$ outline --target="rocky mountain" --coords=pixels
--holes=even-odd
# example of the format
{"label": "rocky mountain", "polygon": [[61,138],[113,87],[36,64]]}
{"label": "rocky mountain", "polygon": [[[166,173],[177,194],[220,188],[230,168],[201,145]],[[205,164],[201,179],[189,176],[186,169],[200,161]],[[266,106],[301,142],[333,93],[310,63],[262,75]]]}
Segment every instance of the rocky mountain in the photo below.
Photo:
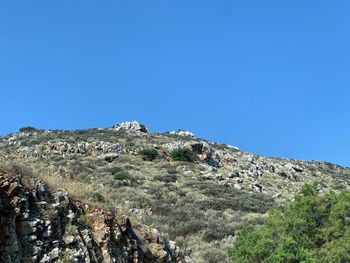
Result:
{"label": "rocky mountain", "polygon": [[318,181],[318,190],[350,188],[350,169],[325,162],[269,158],[245,152],[233,146],[206,141],[185,130],[161,133],[152,133],[143,125],[137,122],[128,122],[115,125],[111,128],[68,131],[58,130],[42,130],[29,127],[0,138],[1,181],[0,186],[0,223],[4,234],[0,238],[0,262],[228,262],[226,247],[234,242],[235,232],[252,219],[264,217],[269,208],[281,206],[291,199],[304,183]]}

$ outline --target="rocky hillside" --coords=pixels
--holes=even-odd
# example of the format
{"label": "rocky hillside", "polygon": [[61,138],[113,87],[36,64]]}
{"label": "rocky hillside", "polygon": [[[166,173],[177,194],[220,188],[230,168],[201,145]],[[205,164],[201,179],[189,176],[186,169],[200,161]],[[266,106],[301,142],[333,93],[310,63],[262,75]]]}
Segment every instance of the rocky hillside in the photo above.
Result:
{"label": "rocky hillside", "polygon": [[2,232],[0,236],[0,262],[6,263],[29,262],[38,262],[42,263],[49,262],[108,262],[190,262],[189,258],[182,260],[178,248],[173,241],[168,242],[163,240],[158,230],[139,226],[134,228],[126,216],[117,216],[111,212],[72,200],[64,189],[58,189],[51,193],[46,185],[40,181],[36,183],[32,189],[27,188],[21,183],[21,174],[12,174],[1,170],[0,175],[0,228]]}
{"label": "rocky hillside", "polygon": [[[235,232],[253,218],[264,217],[267,210],[289,201],[305,182],[317,181],[319,190],[349,188],[350,169],[324,162],[269,158],[245,152],[229,145],[209,142],[195,137],[192,133],[183,130],[163,133],[150,133],[144,125],[134,122],[117,124],[111,128],[70,131],[50,130],[41,130],[28,127],[0,139],[0,161],[4,169],[22,175],[24,183],[31,189],[25,189],[16,176],[2,175],[2,207],[9,215],[1,219],[1,225],[6,224],[11,237],[17,240],[12,247],[0,244],[3,257],[8,262],[15,262],[21,257],[28,258],[28,262],[44,262],[73,259],[77,262],[130,262],[172,262],[176,260],[191,261],[190,257],[197,262],[228,262],[226,247],[234,241]],[[21,221],[36,221],[25,219],[26,213],[40,221],[40,227],[33,225],[34,231],[24,227],[27,232],[21,233]],[[119,220],[114,214],[128,216],[136,227],[132,228],[127,220]],[[42,183],[37,184],[37,179],[47,183],[52,190],[51,194]],[[49,225],[55,237],[45,237]],[[16,192],[9,191],[9,185],[17,183]],[[73,199],[68,199],[66,191],[59,188],[65,188]],[[15,258],[6,259],[5,254]],[[22,200],[18,205],[14,200]]]}

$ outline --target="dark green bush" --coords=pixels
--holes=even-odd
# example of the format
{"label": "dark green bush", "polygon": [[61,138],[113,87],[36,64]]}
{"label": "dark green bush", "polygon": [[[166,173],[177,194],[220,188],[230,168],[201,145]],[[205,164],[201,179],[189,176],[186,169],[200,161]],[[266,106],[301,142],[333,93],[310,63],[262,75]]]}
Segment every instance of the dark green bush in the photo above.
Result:
{"label": "dark green bush", "polygon": [[28,127],[23,127],[18,130],[21,132],[33,132],[39,130],[35,128],[30,126],[26,126]]}
{"label": "dark green bush", "polygon": [[140,122],[141,132],[143,132],[147,133],[148,131],[145,125],[141,123]]}
{"label": "dark green bush", "polygon": [[158,157],[159,155],[158,151],[156,149],[152,148],[146,148],[144,149],[139,151],[139,153],[142,157],[143,160],[148,161],[152,161]]}
{"label": "dark green bush", "polygon": [[194,162],[198,160],[197,156],[191,149],[187,148],[179,148],[175,149],[170,152],[170,156],[171,156],[173,160],[177,161]]}
{"label": "dark green bush", "polygon": [[117,180],[121,180],[119,181],[124,180],[129,180],[130,178],[130,176],[127,172],[123,171],[121,172],[117,172],[119,173],[114,174],[114,179]]}

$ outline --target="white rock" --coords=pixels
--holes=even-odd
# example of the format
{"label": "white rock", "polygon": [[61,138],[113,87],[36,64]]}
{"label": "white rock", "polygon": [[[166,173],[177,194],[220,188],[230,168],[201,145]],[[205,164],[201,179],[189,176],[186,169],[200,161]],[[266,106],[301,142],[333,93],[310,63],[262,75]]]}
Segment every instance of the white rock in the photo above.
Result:
{"label": "white rock", "polygon": [[277,193],[272,196],[272,198],[277,199],[282,197],[282,193],[280,192]]}
{"label": "white rock", "polygon": [[241,190],[242,190],[242,188],[239,184],[235,184],[233,185],[234,189]]}
{"label": "white rock", "polygon": [[114,129],[118,131],[133,131],[144,132],[148,132],[148,130],[144,125],[139,123],[140,122],[134,121],[132,122],[125,122],[117,124],[118,125],[113,126],[113,130]]}
{"label": "white rock", "polygon": [[195,136],[192,132],[185,130],[179,130],[175,131],[171,131],[170,134],[175,135],[186,137],[189,137],[194,138]]}

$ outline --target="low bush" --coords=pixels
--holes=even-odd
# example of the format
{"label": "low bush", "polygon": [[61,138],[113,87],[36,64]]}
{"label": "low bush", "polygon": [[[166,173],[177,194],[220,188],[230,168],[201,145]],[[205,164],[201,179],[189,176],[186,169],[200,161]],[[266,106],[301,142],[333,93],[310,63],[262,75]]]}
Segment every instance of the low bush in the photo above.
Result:
{"label": "low bush", "polygon": [[114,174],[114,179],[117,180],[121,180],[119,181],[124,180],[129,180],[130,178],[130,176],[127,172],[123,171],[121,172],[117,172],[119,173]]}
{"label": "low bush", "polygon": [[30,126],[26,126],[28,127],[23,127],[18,130],[21,132],[34,132],[38,130],[38,129],[35,128]]}
{"label": "low bush", "polygon": [[179,148],[172,150],[170,153],[171,158],[175,161],[196,162],[198,158],[197,157],[197,156],[191,149],[187,148]]}
{"label": "low bush", "polygon": [[143,132],[147,133],[148,131],[145,125],[141,123],[140,122],[141,132]]}
{"label": "low bush", "polygon": [[139,153],[142,157],[143,160],[148,161],[152,161],[158,157],[159,155],[158,151],[156,149],[152,148],[146,148],[144,149],[139,151]]}

